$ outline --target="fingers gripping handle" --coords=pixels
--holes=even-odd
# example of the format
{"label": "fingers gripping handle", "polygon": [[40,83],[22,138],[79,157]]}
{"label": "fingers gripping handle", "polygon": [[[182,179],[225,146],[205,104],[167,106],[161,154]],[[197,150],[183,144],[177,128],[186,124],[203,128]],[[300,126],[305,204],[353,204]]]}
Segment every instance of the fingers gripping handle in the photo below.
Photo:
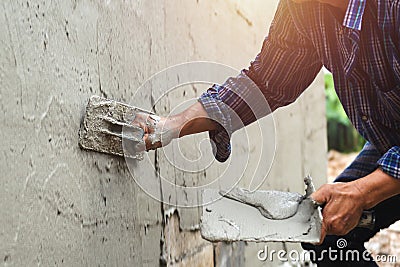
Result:
{"label": "fingers gripping handle", "polygon": [[[372,210],[364,210],[361,215],[360,220],[357,226],[356,227],[369,229],[373,230],[375,226],[375,212]],[[315,188],[312,182],[312,179],[310,175],[309,175],[304,178],[304,181],[307,187],[306,188],[306,193],[304,197],[305,198],[307,198],[311,196],[311,194],[315,192]],[[325,203],[320,203],[312,199],[312,203],[317,207],[321,207],[323,210]]]}

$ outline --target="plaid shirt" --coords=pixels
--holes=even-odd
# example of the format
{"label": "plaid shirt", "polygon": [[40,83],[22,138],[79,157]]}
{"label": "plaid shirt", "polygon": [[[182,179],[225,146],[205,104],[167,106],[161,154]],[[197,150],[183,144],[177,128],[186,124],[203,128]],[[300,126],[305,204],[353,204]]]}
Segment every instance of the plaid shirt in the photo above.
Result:
{"label": "plaid shirt", "polygon": [[313,80],[323,65],[332,72],[337,93],[348,116],[360,134],[374,146],[381,156],[377,163],[385,172],[394,177],[400,178],[400,2],[396,0],[350,0],[349,5],[344,17],[339,9],[313,1],[298,4],[288,0],[281,0],[270,28],[269,35],[264,41],[262,49],[248,69],[242,70],[238,76],[229,78],[223,85],[214,85],[199,98],[210,118],[220,123],[218,129],[208,133],[214,144],[213,148],[216,159],[222,162],[228,158],[231,150],[230,135],[236,130],[255,121],[278,108],[294,102]]}

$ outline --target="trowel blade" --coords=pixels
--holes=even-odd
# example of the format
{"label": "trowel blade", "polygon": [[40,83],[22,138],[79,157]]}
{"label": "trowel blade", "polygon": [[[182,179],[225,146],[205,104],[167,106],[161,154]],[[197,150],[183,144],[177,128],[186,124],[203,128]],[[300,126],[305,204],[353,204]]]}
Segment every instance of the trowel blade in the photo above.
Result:
{"label": "trowel blade", "polygon": [[260,242],[276,241],[316,243],[320,242],[322,219],[321,209],[313,204],[309,198],[304,199],[299,205],[297,213],[294,216],[284,219],[277,220],[264,217],[257,208],[248,205],[225,197],[220,197],[219,190],[209,189],[203,190],[202,199],[203,207],[200,227],[202,237],[210,241],[237,241]]}
{"label": "trowel blade", "polygon": [[[131,124],[134,119],[137,112],[153,114],[139,108],[115,101],[97,96],[92,96],[87,104],[86,111],[79,133],[79,144],[82,148],[99,152],[136,159],[142,159],[142,152],[135,151],[136,146],[144,145],[143,137],[144,131],[140,128]],[[122,145],[124,140],[126,146]]]}

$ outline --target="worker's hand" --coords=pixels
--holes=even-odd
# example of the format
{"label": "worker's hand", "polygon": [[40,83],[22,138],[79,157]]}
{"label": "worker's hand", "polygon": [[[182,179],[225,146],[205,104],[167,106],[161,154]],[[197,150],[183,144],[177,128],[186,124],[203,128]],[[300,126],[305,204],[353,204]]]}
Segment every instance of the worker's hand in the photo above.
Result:
{"label": "worker's hand", "polygon": [[137,152],[143,151],[154,150],[163,146],[167,145],[175,138],[179,137],[179,129],[177,121],[174,117],[160,117],[156,115],[151,115],[144,113],[137,113],[132,125],[138,126],[144,130],[144,134],[143,139],[145,143],[145,147],[136,147]]}
{"label": "worker's hand", "polygon": [[339,235],[344,235],[357,226],[363,210],[371,209],[381,202],[393,196],[400,194],[400,180],[388,175],[378,167],[374,172],[352,182],[329,184],[323,186],[311,195],[311,198],[321,205],[324,204],[323,213],[323,223],[322,227],[321,240],[324,240],[326,234]]}
{"label": "worker's hand", "polygon": [[323,219],[321,235],[321,243],[327,234],[341,236],[346,234],[358,225],[362,212],[365,208],[365,198],[358,185],[358,180],[346,183],[337,183],[324,185],[310,196],[310,197],[320,205],[324,205],[323,212]]}
{"label": "worker's hand", "polygon": [[200,102],[197,102],[187,109],[179,114],[167,117],[159,117],[155,115],[150,115],[146,113],[137,113],[135,118],[131,124],[141,127],[144,131],[144,136],[145,146],[135,148],[135,151],[139,152],[152,149],[156,149],[162,146],[165,146],[170,143],[172,139],[188,135],[217,129],[217,124],[213,120],[209,119],[208,115],[204,108]]}

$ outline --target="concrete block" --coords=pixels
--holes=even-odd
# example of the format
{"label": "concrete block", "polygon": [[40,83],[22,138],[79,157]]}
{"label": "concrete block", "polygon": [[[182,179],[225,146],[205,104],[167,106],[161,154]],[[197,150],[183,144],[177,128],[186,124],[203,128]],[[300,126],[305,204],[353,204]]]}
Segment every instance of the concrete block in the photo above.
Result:
{"label": "concrete block", "polygon": [[166,223],[164,229],[163,260],[162,260],[166,266],[214,266],[213,248],[213,244],[203,239],[198,230],[190,231],[181,230],[180,227],[179,217],[177,213],[175,213],[171,216],[166,218]]}
{"label": "concrete block", "polygon": [[213,266],[218,267],[228,266],[233,267],[241,267],[245,265],[245,249],[246,245],[245,242],[219,242],[214,245],[215,254],[214,252],[214,258],[215,265]]}

